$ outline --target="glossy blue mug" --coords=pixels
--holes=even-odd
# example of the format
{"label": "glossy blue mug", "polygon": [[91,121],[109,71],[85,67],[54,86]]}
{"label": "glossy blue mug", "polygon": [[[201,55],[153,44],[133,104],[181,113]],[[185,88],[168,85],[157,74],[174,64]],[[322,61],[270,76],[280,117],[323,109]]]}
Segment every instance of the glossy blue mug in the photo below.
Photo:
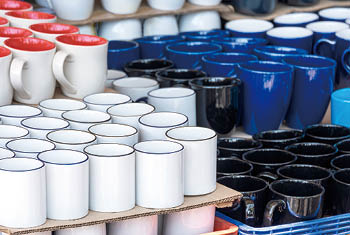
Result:
{"label": "glossy blue mug", "polygon": [[348,18],[349,18],[350,13],[350,9],[349,8],[341,7],[334,7],[332,8],[327,8],[319,11],[318,13],[322,21],[338,21],[343,22]]}
{"label": "glossy blue mug", "polygon": [[307,54],[308,53],[306,50],[297,48],[278,46],[259,46],[254,49],[253,54],[257,56],[260,60],[274,61],[278,62],[282,62],[282,59],[286,57],[287,56],[303,54]]}
{"label": "glossy blue mug", "polygon": [[267,31],[273,28],[273,24],[271,22],[264,20],[262,20],[251,18],[247,19],[243,19],[233,20],[226,23],[225,28],[229,30],[231,33],[233,37],[239,37],[258,38],[265,38],[266,34]]}
{"label": "glossy blue mug", "polygon": [[304,27],[309,23],[317,21],[319,18],[319,16],[317,14],[309,12],[294,12],[296,13],[291,13],[279,16],[274,19],[273,22],[277,28],[278,27],[289,26]]}
{"label": "glossy blue mug", "polygon": [[201,70],[202,68],[201,60],[202,56],[209,55],[218,52],[222,51],[222,47],[216,44],[207,42],[178,42],[180,43],[170,44],[166,46],[166,58],[174,62],[176,68],[184,69],[188,69]]}
{"label": "glossy blue mug", "polygon": [[224,31],[217,31],[211,30],[213,31],[197,31],[183,32],[179,34],[188,41],[198,41],[209,42],[216,38],[225,37],[227,36]]}
{"label": "glossy blue mug", "polygon": [[321,122],[328,107],[334,84],[336,67],[336,61],[330,58],[312,55],[299,55],[295,56],[290,56],[283,59],[283,62],[293,67],[294,69],[294,82],[292,98],[286,117],[286,123],[289,128],[302,129],[309,125],[316,124]]}
{"label": "glossy blue mug", "polygon": [[282,63],[270,61],[252,61],[238,65],[237,74],[237,78],[241,79],[243,83],[243,104],[243,125],[245,132],[251,135],[268,130],[278,129],[283,121],[289,106],[292,94],[293,80],[293,68],[290,66]]}
{"label": "glossy blue mug", "polygon": [[202,63],[203,67],[202,68],[209,76],[214,77],[236,77],[236,72],[238,64],[247,62],[252,61],[257,61],[258,59],[256,56],[248,54],[240,53],[224,52],[221,52],[217,53],[205,56],[202,57]]}
{"label": "glossy blue mug", "polygon": [[232,37],[220,37],[222,38],[217,38],[211,41],[213,42],[213,43],[221,45],[223,47],[223,51],[226,52],[247,53],[252,53],[253,49],[257,46],[267,45],[267,40],[262,38],[252,38]]}
{"label": "glossy blue mug", "polygon": [[138,43],[133,41],[123,41],[115,40],[113,41],[109,41],[108,48],[108,69],[121,70],[123,70],[124,66],[129,62],[140,58],[140,48]]}
{"label": "glossy blue mug", "polygon": [[350,88],[344,88],[333,92],[331,96],[331,120],[332,124],[340,125],[343,126],[350,127]]}

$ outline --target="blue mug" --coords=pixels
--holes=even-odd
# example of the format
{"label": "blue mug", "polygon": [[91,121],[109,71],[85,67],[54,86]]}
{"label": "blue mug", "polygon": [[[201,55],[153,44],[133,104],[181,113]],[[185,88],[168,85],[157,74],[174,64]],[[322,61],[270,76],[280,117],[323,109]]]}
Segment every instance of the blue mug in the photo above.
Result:
{"label": "blue mug", "polygon": [[224,36],[228,37],[232,36],[230,31],[226,29],[213,29],[209,31],[216,32],[217,32]]}
{"label": "blue mug", "polygon": [[317,14],[308,12],[295,12],[297,13],[292,13],[283,15],[276,17],[273,21],[276,27],[291,26],[301,27],[305,27],[309,23],[317,21],[319,18],[319,16]]}
{"label": "blue mug", "polygon": [[286,123],[289,128],[302,129],[309,125],[316,124],[321,122],[327,109],[333,89],[336,67],[336,61],[330,58],[312,55],[299,55],[295,56],[290,56],[283,59],[283,62],[293,67],[294,69],[294,83],[292,99],[286,117]]}
{"label": "blue mug", "polygon": [[335,7],[333,8],[329,8],[321,10],[318,13],[322,21],[337,21],[344,22],[350,15],[350,10],[349,8],[341,7]]}
{"label": "blue mug", "polygon": [[331,96],[331,123],[334,124],[343,126],[350,127],[350,88],[344,88],[333,92]]}
{"label": "blue mug", "polygon": [[233,37],[239,37],[258,38],[263,38],[266,36],[266,32],[271,29],[273,28],[273,24],[271,22],[264,20],[260,20],[251,18],[249,19],[243,19],[233,20],[226,23],[225,28],[229,30],[230,30],[231,33]]}
{"label": "blue mug", "polygon": [[272,29],[267,32],[267,38],[270,43],[270,44],[278,46],[284,46],[289,47],[300,48],[305,50],[309,53],[311,53],[312,49],[313,32],[311,30],[301,27],[278,27],[273,29]]}
{"label": "blue mug", "polygon": [[287,56],[302,54],[308,54],[307,50],[297,48],[278,46],[260,46],[255,48],[253,54],[257,56],[260,60],[274,61],[278,62],[282,62],[282,59],[286,57]]}
{"label": "blue mug", "polygon": [[222,51],[222,47],[216,44],[207,42],[178,42],[180,43],[170,44],[166,46],[166,57],[175,63],[176,68],[187,69],[202,70],[201,60],[202,56],[211,54]]}
{"label": "blue mug", "polygon": [[136,60],[140,58],[140,50],[139,45],[137,42],[129,41],[121,41],[115,40],[113,41],[109,41],[108,48],[108,69],[121,70],[123,70],[125,64],[131,61]]}
{"label": "blue mug", "polygon": [[262,38],[251,38],[231,37],[223,37],[212,40],[213,43],[221,45],[223,47],[223,51],[227,52],[248,53],[252,53],[253,50],[256,46],[265,45],[267,44],[267,40]]}
{"label": "blue mug", "polygon": [[243,100],[243,125],[245,132],[251,135],[268,130],[278,129],[283,121],[290,103],[292,94],[293,80],[293,68],[290,66],[282,63],[270,61],[250,61],[252,62],[243,63],[238,65],[237,74],[237,78],[241,79],[244,85],[243,90],[244,99]]}
{"label": "blue mug", "polygon": [[222,37],[226,37],[225,33],[220,31],[192,31],[188,32],[183,32],[179,34],[186,39],[188,41],[198,41],[209,42],[213,40],[214,39]]}
{"label": "blue mug", "polygon": [[317,41],[314,47],[314,54],[319,54],[321,46],[328,45],[334,56],[333,57],[337,62],[337,69],[335,83],[335,89],[345,88],[346,87],[350,87],[350,29],[346,29],[335,33],[336,40],[321,39]]}
{"label": "blue mug", "polygon": [[184,41],[184,40],[181,36],[177,35],[165,35],[163,36],[147,36],[140,38],[136,39],[135,41],[139,43],[140,47],[140,52],[142,60],[143,59],[155,59],[153,58],[164,59],[165,57],[165,53],[164,55],[166,45],[169,44],[177,42]]}
{"label": "blue mug", "polygon": [[242,53],[220,52],[218,53],[217,53],[205,56],[202,57],[203,71],[205,71],[209,76],[214,77],[236,77],[236,72],[238,64],[247,62],[252,61],[257,61],[258,59],[256,56]]}

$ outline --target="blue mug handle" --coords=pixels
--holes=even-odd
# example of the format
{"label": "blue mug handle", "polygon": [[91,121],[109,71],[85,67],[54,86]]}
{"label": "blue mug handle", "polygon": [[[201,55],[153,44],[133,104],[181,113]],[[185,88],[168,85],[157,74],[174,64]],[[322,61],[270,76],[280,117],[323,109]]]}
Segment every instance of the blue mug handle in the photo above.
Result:
{"label": "blue mug handle", "polygon": [[350,47],[348,48],[344,51],[341,59],[342,65],[347,72],[348,73],[350,74],[350,66],[349,61],[350,59],[349,59],[346,61],[347,58],[350,58]]}
{"label": "blue mug handle", "polygon": [[318,52],[319,52],[319,49],[320,45],[324,44],[328,44],[330,46],[333,53],[335,52],[335,49],[336,41],[331,40],[327,39],[323,39],[325,38],[318,40],[315,44],[313,48],[313,54],[320,55]]}

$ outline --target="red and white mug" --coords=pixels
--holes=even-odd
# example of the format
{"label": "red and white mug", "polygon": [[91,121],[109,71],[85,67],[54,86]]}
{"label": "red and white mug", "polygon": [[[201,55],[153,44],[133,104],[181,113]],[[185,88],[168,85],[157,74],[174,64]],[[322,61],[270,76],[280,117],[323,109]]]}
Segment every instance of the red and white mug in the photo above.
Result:
{"label": "red and white mug", "polygon": [[0,16],[4,17],[6,12],[15,11],[30,11],[34,8],[33,7],[30,3],[24,1],[6,0],[0,0]]}
{"label": "red and white mug", "polygon": [[34,24],[29,27],[30,30],[34,33],[35,37],[47,40],[53,42],[55,42],[56,37],[59,36],[67,34],[78,34],[79,32],[79,28],[75,26],[66,24],[56,23],[37,23],[39,24]]}
{"label": "red and white mug", "polygon": [[31,11],[13,11],[5,13],[5,18],[9,20],[10,21],[10,25],[14,27],[26,28],[28,29],[30,25],[40,23],[52,23],[56,22],[57,18],[56,16],[48,13],[43,12]]}
{"label": "red and white mug", "polygon": [[0,45],[3,45],[4,41],[10,38],[27,37],[33,37],[34,35],[31,31],[26,29],[14,27],[0,27]]}

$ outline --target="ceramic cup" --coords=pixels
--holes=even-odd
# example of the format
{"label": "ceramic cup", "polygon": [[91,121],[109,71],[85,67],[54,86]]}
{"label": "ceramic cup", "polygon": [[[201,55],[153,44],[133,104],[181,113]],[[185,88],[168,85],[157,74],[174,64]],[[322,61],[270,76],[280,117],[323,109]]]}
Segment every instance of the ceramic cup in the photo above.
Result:
{"label": "ceramic cup", "polygon": [[126,73],[120,70],[108,70],[107,75],[107,79],[105,83],[105,87],[108,88],[113,88],[113,82],[118,79],[122,78],[126,78],[127,77]]}
{"label": "ceramic cup", "polygon": [[40,102],[38,107],[42,112],[44,116],[49,117],[62,118],[62,114],[67,111],[87,109],[87,105],[84,103],[80,101],[69,99],[49,99]]}
{"label": "ceramic cup", "polygon": [[316,124],[314,125],[309,126],[304,130],[305,132],[305,136],[306,140],[313,142],[325,143],[328,144],[333,145],[342,140],[350,138],[350,129],[346,127],[332,124]]}
{"label": "ceramic cup", "polygon": [[221,19],[219,13],[216,11],[200,11],[202,12],[197,12],[184,14],[180,17],[179,22],[179,28],[180,32],[196,31],[207,30],[220,29],[221,27]]}
{"label": "ceramic cup", "polygon": [[221,37],[212,40],[213,43],[221,45],[223,47],[223,51],[226,52],[245,53],[250,54],[252,53],[254,48],[258,46],[262,46],[267,44],[267,40],[262,38],[254,38],[234,37]]}
{"label": "ceramic cup", "polygon": [[158,234],[158,219],[157,215],[153,215],[153,216],[140,217],[138,218],[120,221],[108,224],[108,234],[113,235],[135,234],[156,235]]}
{"label": "ceramic cup", "polygon": [[208,127],[214,130],[220,135],[228,134],[233,131],[240,121],[242,110],[242,82],[238,79],[234,78],[216,77],[212,77],[208,78],[205,78],[193,80],[189,83],[191,88],[196,91],[197,115],[197,122],[198,126]]}
{"label": "ceramic cup", "polygon": [[57,20],[56,16],[51,14],[42,12],[34,11],[11,11],[13,12],[9,12],[5,13],[5,17],[9,20],[10,24],[12,27],[16,27],[28,29],[30,25],[40,23],[53,23]]}
{"label": "ceramic cup", "polygon": [[87,226],[72,228],[64,229],[55,231],[55,234],[58,235],[78,235],[82,234],[87,235],[106,235],[106,224],[102,223],[104,224],[99,224],[95,225]]}
{"label": "ceramic cup", "polygon": [[29,130],[31,139],[32,138],[36,138],[46,140],[46,136],[49,132],[57,130],[69,129],[70,125],[67,121],[58,118],[44,117],[34,117],[32,118],[28,118],[21,121],[21,125],[28,130]]}
{"label": "ceramic cup", "polygon": [[5,148],[0,147],[0,159],[11,158],[15,157],[15,153]]}
{"label": "ceramic cup", "polygon": [[116,0],[118,1],[112,0],[102,0],[101,2],[103,7],[105,10],[115,14],[131,14],[135,13],[139,9],[141,2],[141,0],[134,0],[126,2],[121,0]]}
{"label": "ceramic cup", "polygon": [[[10,50],[6,48],[2,47],[0,47],[0,74],[1,78],[0,97],[0,105],[8,105],[12,103],[13,95],[13,90],[10,79],[9,75],[10,65],[12,57],[12,54]],[[1,28],[0,26],[0,30],[1,32]]]}
{"label": "ceramic cup", "polygon": [[75,129],[85,131],[87,131],[89,127],[90,127],[95,124],[107,123],[111,123],[111,116],[108,114],[100,111],[88,110],[72,110],[74,111],[69,111],[65,112],[62,114],[62,118],[69,122],[71,127],[71,129]]}
{"label": "ceramic cup", "polygon": [[30,137],[30,132],[26,129],[22,127],[18,126],[8,125],[1,124],[3,125],[0,125],[0,146],[1,148],[5,148],[7,143],[10,141],[15,139],[28,138]]}
{"label": "ceramic cup", "polygon": [[149,5],[151,7],[155,9],[161,10],[165,10],[172,11],[180,9],[184,5],[185,1],[186,0],[173,0],[166,2],[165,2],[161,0],[147,0],[147,2]]}
{"label": "ceramic cup", "polygon": [[[134,146],[136,153],[136,204],[139,206],[149,208],[169,208],[179,206],[184,202],[184,181],[183,156],[184,146],[175,142],[162,140],[140,142]],[[154,169],[155,165],[161,166]],[[162,198],[158,196],[162,194]]]}
{"label": "ceramic cup", "polygon": [[47,134],[47,139],[52,142],[56,145],[56,149],[71,150],[81,151],[82,152],[84,148],[90,145],[98,143],[97,142],[96,138],[97,139],[94,135],[90,133],[85,131],[73,130],[61,130],[57,131],[54,131]]}
{"label": "ceramic cup", "polygon": [[247,62],[252,61],[257,61],[258,59],[256,56],[248,54],[241,53],[223,52],[225,53],[219,52],[221,53],[217,53],[205,56],[202,57],[203,71],[204,71],[209,75],[207,76],[216,77],[236,77],[236,72],[238,64]]}
{"label": "ceramic cup", "polygon": [[[6,18],[2,17],[0,17],[0,26],[4,27],[8,27],[9,26],[9,22]],[[0,16],[1,14],[1,9],[0,11]]]}
{"label": "ceramic cup", "polygon": [[205,72],[203,71],[198,70],[182,69],[168,69],[170,70],[161,71],[157,73],[156,74],[156,78],[159,83],[161,88],[170,87],[189,87],[189,83],[192,79],[193,80],[200,78],[203,78],[207,76]]}
{"label": "ceramic cup", "polygon": [[276,27],[280,27],[287,26],[291,27],[292,26],[300,27],[304,27],[309,23],[317,21],[319,18],[319,16],[317,14],[309,12],[298,12],[294,13],[291,13],[283,15],[276,17],[273,21]]}
{"label": "ceramic cup", "polygon": [[225,176],[236,175],[251,175],[251,173],[253,169],[253,165],[234,156],[229,157],[217,158],[217,178]]}
{"label": "ceramic cup", "polygon": [[283,149],[287,146],[296,143],[301,142],[304,138],[304,132],[301,130],[293,129],[290,129],[286,130],[276,130],[264,131],[253,135],[253,139],[262,143],[264,148],[272,148]]}
{"label": "ceramic cup", "polygon": [[131,98],[129,96],[121,94],[111,93],[97,93],[95,94],[89,95],[85,97],[84,97],[83,101],[87,106],[89,110],[92,110],[106,112],[108,108],[118,104],[128,103],[131,102]]}
{"label": "ceramic cup", "polygon": [[155,108],[152,106],[148,104],[142,103],[129,103],[125,104],[122,104],[114,106],[108,109],[106,112],[112,116],[112,122],[115,123],[128,125],[133,127],[137,129],[138,130],[139,129],[138,120],[142,115],[149,114],[153,112],[154,112]]}
{"label": "ceramic cup", "polygon": [[94,24],[86,24],[84,25],[77,25],[78,29],[79,27],[80,34],[96,35],[97,35],[96,28]]}
{"label": "ceramic cup", "polygon": [[159,88],[159,86],[158,82],[153,79],[138,77],[129,77],[127,78],[119,79],[113,82],[113,89],[119,93],[127,95],[134,101],[137,102],[141,99],[143,99],[147,96],[148,92]]}
{"label": "ceramic cup", "polygon": [[5,106],[0,106],[0,117],[2,121],[3,124],[8,124],[17,126],[21,126],[21,121],[26,118],[41,116],[42,116],[42,112],[39,108],[23,105],[3,105]]}
{"label": "ceramic cup", "polygon": [[[332,169],[338,170],[350,168],[350,155],[347,148],[345,149],[347,153],[345,153],[336,157],[331,160],[331,165]],[[337,147],[340,149],[341,148],[343,148],[344,143],[341,143],[344,141],[340,141],[336,146]],[[347,144],[348,146],[348,143]]]}
{"label": "ceramic cup", "polygon": [[225,28],[231,31],[232,36],[237,37],[259,38],[263,38],[266,36],[266,32],[274,27],[272,23],[268,21],[255,19],[251,18],[252,19],[243,19],[233,20],[226,23]]}
{"label": "ceramic cup", "polygon": [[203,0],[205,1],[201,0],[189,0],[189,3],[197,5],[206,6],[212,6],[219,5],[221,1],[222,0]]}
{"label": "ceramic cup", "polygon": [[142,24],[140,19],[123,19],[119,20],[111,21],[102,22],[102,23],[97,34],[101,37],[105,38],[110,41],[115,40],[132,40],[136,38],[138,38],[142,36]]}
{"label": "ceramic cup", "polygon": [[171,129],[166,132],[167,139],[179,143],[184,146],[184,190],[185,195],[190,195],[190,196],[207,194],[213,192],[216,188],[216,169],[217,147],[217,137],[216,132],[208,128],[189,126],[191,127],[180,127]]}
{"label": "ceramic cup", "polygon": [[21,139],[15,139],[10,141],[6,144],[6,148],[16,153],[16,157],[25,158],[37,158],[37,155],[42,152],[55,149],[55,144],[49,141],[45,140],[38,139],[32,138],[25,138]]}
{"label": "ceramic cup", "polygon": [[89,156],[90,166],[89,172],[90,176],[90,192],[89,197],[90,203],[90,210],[102,212],[119,212],[132,209],[135,205],[135,150],[131,147],[119,144],[97,144],[95,145],[91,145],[85,148],[84,152]]}
{"label": "ceramic cup", "polygon": [[335,21],[339,21],[344,22],[348,17],[349,19],[350,10],[349,8],[339,7],[334,7],[332,8],[327,8],[319,11],[318,13],[322,21],[330,21],[328,20]]}
{"label": "ceramic cup", "polygon": [[14,99],[20,103],[31,104],[37,104],[43,100],[52,98],[55,91],[56,82],[51,67],[54,57],[56,51],[56,47],[54,43],[42,39],[34,38],[12,38],[6,40],[4,43],[6,47],[10,49],[13,55],[13,59],[11,63],[10,74],[11,83],[14,88]]}
{"label": "ceramic cup", "polygon": [[155,111],[160,112],[165,112],[163,111],[171,112],[175,112],[183,114],[188,117],[188,122],[189,126],[196,126],[197,121],[196,120],[196,93],[192,89],[186,88],[175,87],[171,88],[162,88],[151,91],[148,94],[147,102],[155,107]]}
{"label": "ceramic cup", "polygon": [[127,62],[128,62],[139,59],[140,57],[140,48],[138,43],[133,41],[122,41],[114,40],[109,42],[108,47],[108,69],[113,69],[122,70]]}
{"label": "ceramic cup", "polygon": [[30,30],[22,28],[12,27],[0,27],[0,43],[3,47],[4,43],[4,41],[10,38],[23,37],[32,37],[35,35]]}
{"label": "ceramic cup", "polygon": [[62,35],[57,37],[56,40],[57,52],[54,58],[52,68],[57,81],[60,83],[63,94],[69,97],[74,98],[81,99],[86,96],[94,93],[103,92],[105,81],[107,77],[107,45],[108,41],[102,38],[96,36],[77,34],[70,34],[68,35]]}
{"label": "ceramic cup", "polygon": [[62,0],[50,0],[53,8],[59,18],[66,20],[73,21],[85,20],[89,18],[91,15],[93,11],[94,7],[94,0],[80,0],[76,1]]}
{"label": "ceramic cup", "polygon": [[0,4],[0,16],[3,17],[4,17],[6,12],[13,11],[31,11],[33,8],[32,4],[29,3],[24,1],[18,1],[13,0],[9,1],[1,1]]}
{"label": "ceramic cup", "polygon": [[331,96],[331,120],[332,124],[340,125],[343,126],[350,127],[350,120],[348,120],[348,113],[350,116],[350,88],[344,88],[333,92]]}
{"label": "ceramic cup", "polygon": [[282,61],[285,57],[292,56],[308,54],[306,50],[298,48],[289,47],[281,46],[258,46],[253,50],[253,54],[257,56],[260,60],[271,61],[282,62]]}
{"label": "ceramic cup", "polygon": [[336,64],[334,60],[324,57],[309,55],[300,55],[283,58],[283,62],[293,67],[294,71],[294,84],[291,102],[285,118],[287,126],[298,129],[302,129],[309,125],[315,124],[321,122],[327,110],[333,89],[333,85],[335,80]]}
{"label": "ceramic cup", "polygon": [[293,78],[293,68],[288,65],[276,62],[266,61],[255,61],[242,64],[238,66],[237,74],[244,84],[243,89],[244,98],[243,113],[243,124],[245,132],[252,134],[267,130],[278,129],[284,118],[289,106],[292,94]]}
{"label": "ceramic cup", "polygon": [[159,71],[170,69],[174,66],[174,63],[169,60],[161,59],[142,59],[138,60],[134,60],[129,62],[124,66],[124,70],[128,75],[130,77],[149,77],[154,78],[156,73]]}
{"label": "ceramic cup", "polygon": [[158,16],[152,17],[145,19],[143,26],[143,35],[145,36],[166,35],[177,35],[179,32],[179,30],[176,17],[173,15],[164,15],[162,16]]}
{"label": "ceramic cup", "polygon": [[219,45],[206,42],[178,42],[180,43],[170,44],[166,47],[166,57],[175,63],[176,68],[201,70],[202,66],[201,61],[202,56],[209,55],[218,52],[222,51],[222,47]]}
{"label": "ceramic cup", "polygon": [[53,42],[55,42],[56,37],[61,35],[70,34],[75,34],[79,33],[79,28],[75,26],[66,24],[58,23],[40,23],[38,24],[34,24],[29,26],[29,28],[34,34],[36,38],[39,38],[47,40]]}
{"label": "ceramic cup", "polygon": [[253,139],[243,138],[232,137],[234,138],[229,137],[231,138],[219,138],[217,143],[218,147],[218,156],[219,158],[223,158],[235,156],[242,158],[242,155],[246,152],[248,152],[252,150],[259,149],[263,147],[262,143],[258,142]]}
{"label": "ceramic cup", "polygon": [[171,112],[155,112],[143,115],[138,119],[140,134],[140,141],[158,140],[162,140],[166,139],[166,132],[170,129],[176,127],[184,126],[188,126],[188,118],[184,115],[179,113]]}
{"label": "ceramic cup", "polygon": [[338,171],[337,171],[332,175],[333,181],[332,190],[336,190],[332,192],[338,192],[336,193],[332,193],[333,211],[334,214],[341,214],[346,213],[350,209],[348,197],[347,196],[350,191],[349,183],[350,169],[343,169]]}
{"label": "ceramic cup", "polygon": [[111,123],[107,123],[109,124],[98,124],[94,125],[89,128],[89,132],[95,135],[99,144],[105,143],[109,143],[124,144],[130,146],[132,146],[137,143],[139,138],[138,135],[138,130],[135,128],[131,126],[123,124]]}
{"label": "ceramic cup", "polygon": [[345,139],[343,140],[338,142],[333,146],[336,147],[338,150],[338,155],[349,154],[350,154],[350,141],[349,139]]}
{"label": "ceramic cup", "polygon": [[38,160],[29,158],[7,158],[0,160],[0,186],[5,188],[9,191],[3,195],[3,199],[0,203],[0,207],[3,208],[0,217],[0,225],[15,228],[28,228],[38,226],[44,224],[46,221],[46,191],[45,164]]}
{"label": "ceramic cup", "polygon": [[211,41],[222,37],[226,37],[228,35],[224,32],[226,31],[212,30],[208,30],[210,31],[195,31],[183,32],[179,34],[187,40],[185,41],[198,41],[211,42]]}

